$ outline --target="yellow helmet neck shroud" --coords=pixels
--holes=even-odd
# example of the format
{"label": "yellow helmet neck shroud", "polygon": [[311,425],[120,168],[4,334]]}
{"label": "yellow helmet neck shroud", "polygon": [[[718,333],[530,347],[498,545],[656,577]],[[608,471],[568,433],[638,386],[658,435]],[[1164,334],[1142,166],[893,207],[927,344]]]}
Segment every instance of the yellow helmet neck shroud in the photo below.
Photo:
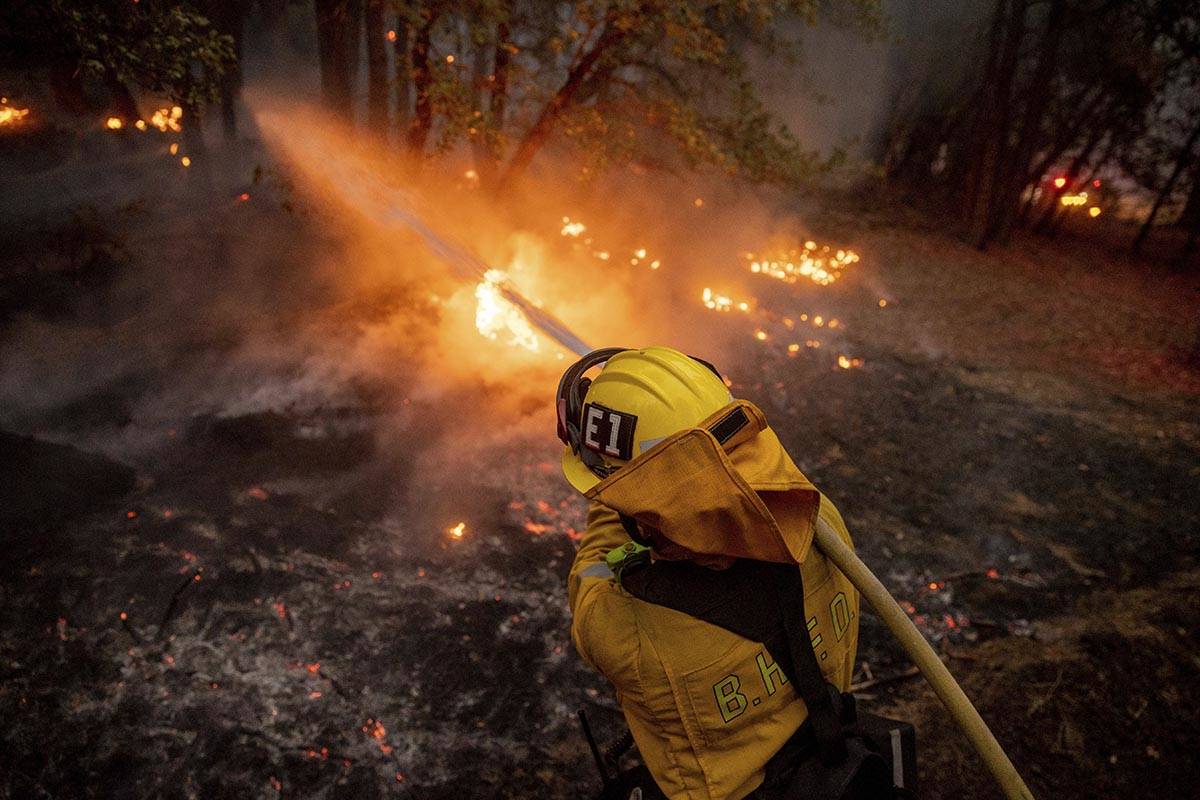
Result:
{"label": "yellow helmet neck shroud", "polygon": [[[810,549],[820,500],[819,492],[797,468],[768,424],[761,410],[746,400],[737,400],[721,409],[697,425],[668,437],[584,493],[589,498],[660,531],[668,540],[699,553],[786,563],[803,563]],[[742,425],[727,437],[729,420]],[[713,431],[722,434],[723,445]]]}

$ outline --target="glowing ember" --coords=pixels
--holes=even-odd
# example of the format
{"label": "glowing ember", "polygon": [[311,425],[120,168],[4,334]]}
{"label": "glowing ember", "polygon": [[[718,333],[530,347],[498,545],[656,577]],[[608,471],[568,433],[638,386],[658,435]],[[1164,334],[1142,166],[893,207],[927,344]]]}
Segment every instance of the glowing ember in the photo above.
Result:
{"label": "glowing ember", "polygon": [[178,143],[172,143],[169,147],[169,151],[172,156],[178,153],[179,146]]}
{"label": "glowing ember", "polygon": [[28,108],[24,109],[20,109],[3,104],[0,104],[0,125],[15,125],[29,115],[30,111]]}
{"label": "glowing ember", "polygon": [[144,120],[139,119],[134,123],[137,130],[142,131],[146,131],[148,126]]}
{"label": "glowing ember", "polygon": [[173,132],[180,132],[182,128],[180,121],[182,117],[182,108],[179,106],[174,106],[170,108],[162,108],[155,111],[151,117],[149,123],[162,132],[172,131]]}
{"label": "glowing ember", "polygon": [[1067,182],[1065,177],[1060,176],[1054,179],[1053,183],[1055,187],[1060,189],[1064,187]]}
{"label": "glowing ember", "polygon": [[1063,195],[1060,199],[1060,203],[1064,206],[1081,206],[1086,204],[1088,200],[1088,192],[1081,192],[1077,194],[1069,194]]}
{"label": "glowing ember", "polygon": [[563,225],[560,232],[563,237],[577,237],[586,231],[586,226],[581,222],[577,221],[573,221],[568,217],[564,216],[562,219]]}
{"label": "glowing ember", "polygon": [[180,161],[180,162],[184,168],[190,167],[191,163],[192,163],[190,157],[186,156],[183,156]]}
{"label": "glowing ember", "polygon": [[465,533],[466,527],[465,522],[460,522],[451,528],[447,529],[447,533],[454,539],[462,539]]}
{"label": "glowing ember", "polygon": [[752,253],[746,253],[745,257],[750,263],[749,268],[752,273],[765,275],[789,283],[794,283],[801,278],[806,278],[819,285],[826,286],[840,278],[845,269],[860,260],[858,254],[850,250],[839,250],[832,252],[829,246],[818,247],[812,240],[806,242],[802,249],[793,249],[770,256],[759,257]]}
{"label": "glowing ember", "polygon": [[1095,218],[1101,215],[1102,211],[1100,207],[1096,206],[1092,206],[1088,212],[1090,217]]}
{"label": "glowing ember", "polygon": [[735,303],[730,297],[712,292],[711,288],[705,287],[702,293],[702,301],[706,308],[720,312],[727,312],[735,309],[744,312],[748,312],[750,308],[750,304],[744,301]]}
{"label": "glowing ember", "polygon": [[105,123],[106,127],[110,130],[121,130],[124,126],[124,122],[120,117],[112,116],[113,117],[108,117]]}
{"label": "glowing ember", "polygon": [[849,369],[862,367],[864,362],[862,358],[851,358],[844,355],[839,355],[837,359],[838,366],[843,369],[849,370]]}
{"label": "glowing ember", "polygon": [[478,185],[480,178],[478,171],[474,169],[469,169],[464,172],[464,178],[473,185]]}
{"label": "glowing ember", "polygon": [[699,208],[703,207],[704,203],[703,199],[699,197],[696,197],[693,202],[694,207]]}
{"label": "glowing ember", "polygon": [[394,30],[387,30],[386,37],[389,42],[395,42],[397,39],[397,32]]}
{"label": "glowing ember", "polygon": [[525,315],[505,297],[503,291],[508,276],[500,270],[492,269],[485,272],[485,279],[476,286],[475,294],[477,303],[475,322],[477,330],[488,339],[498,340],[504,335],[506,344],[517,345],[535,352],[539,349],[536,334]]}

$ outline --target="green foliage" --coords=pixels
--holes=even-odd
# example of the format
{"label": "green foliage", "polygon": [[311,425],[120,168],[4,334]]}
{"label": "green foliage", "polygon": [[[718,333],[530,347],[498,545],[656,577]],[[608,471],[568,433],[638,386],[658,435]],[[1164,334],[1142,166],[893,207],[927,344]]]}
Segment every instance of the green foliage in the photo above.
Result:
{"label": "green foliage", "polygon": [[[512,156],[510,172],[519,174],[534,152],[551,145],[571,148],[586,162],[585,172],[592,173],[611,163],[638,160],[680,169],[711,168],[757,181],[791,183],[810,175],[820,163],[763,104],[748,73],[747,53],[761,54],[782,68],[794,69],[799,56],[798,34],[822,15],[833,14],[838,22],[870,35],[882,29],[879,0],[577,0],[552,4],[461,0],[451,4],[405,5],[403,10],[417,25],[433,7],[440,13],[437,43],[456,50],[435,54],[430,94],[438,119],[437,148],[446,149],[465,139],[482,144],[498,163]],[[472,102],[472,95],[491,96],[496,90],[495,73],[479,74],[478,48],[488,51],[481,62],[494,69],[496,48],[507,47],[505,117],[493,116],[487,102]],[[454,63],[446,69],[445,55],[455,55]],[[508,32],[505,42],[498,39],[501,27]]]}
{"label": "green foliage", "polygon": [[0,14],[0,47],[6,65],[23,68],[34,66],[67,66],[82,70],[85,74],[137,85],[154,92],[165,93],[176,101],[197,107],[218,97],[218,80],[235,59],[232,38],[217,33],[206,18],[188,5],[157,0],[43,0],[16,4]]}

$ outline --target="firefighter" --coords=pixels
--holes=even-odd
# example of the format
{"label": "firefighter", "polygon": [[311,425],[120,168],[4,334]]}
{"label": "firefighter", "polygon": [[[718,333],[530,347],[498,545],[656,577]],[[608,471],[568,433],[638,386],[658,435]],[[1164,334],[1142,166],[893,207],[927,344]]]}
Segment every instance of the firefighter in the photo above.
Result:
{"label": "firefighter", "polygon": [[[853,585],[812,546],[815,526],[828,526],[848,545],[851,539],[839,512],[799,471],[756,406],[734,398],[713,365],[666,347],[596,350],[565,371],[558,392],[558,434],[566,445],[561,464],[567,480],[590,500],[586,530],[568,577],[573,640],[581,657],[611,682],[633,738],[654,785],[619,795],[720,800],[746,798],[891,797],[891,777],[855,734],[852,697],[848,695],[858,636],[860,598]],[[584,374],[602,366],[593,381]]]}

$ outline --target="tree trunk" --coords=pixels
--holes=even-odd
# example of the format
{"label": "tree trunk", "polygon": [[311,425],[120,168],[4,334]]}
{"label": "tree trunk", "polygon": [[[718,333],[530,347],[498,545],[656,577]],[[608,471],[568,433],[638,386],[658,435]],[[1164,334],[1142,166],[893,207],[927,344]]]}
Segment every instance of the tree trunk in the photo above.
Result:
{"label": "tree trunk", "polygon": [[364,22],[364,0],[348,0],[346,19],[346,23],[343,29],[347,62],[348,82],[348,90],[350,106],[350,122],[356,114],[356,103],[359,81]]}
{"label": "tree trunk", "polygon": [[389,128],[389,102],[388,69],[386,45],[385,0],[367,0],[365,14],[365,30],[368,74],[367,113],[368,127],[374,136],[386,140]]}
{"label": "tree trunk", "polygon": [[108,89],[113,109],[129,126],[136,120],[140,119],[141,115],[135,100],[126,84],[118,78],[116,72],[109,68],[105,73],[105,82]]}
{"label": "tree trunk", "polygon": [[502,131],[506,122],[507,96],[512,46],[508,40],[510,35],[509,27],[507,22],[500,22],[497,28],[497,38],[493,60],[490,103],[490,111],[492,124],[497,131]]}
{"label": "tree trunk", "polygon": [[1012,103],[1012,89],[1019,63],[1020,50],[1025,31],[1024,21],[1028,0],[1007,0],[998,6],[998,13],[1007,6],[1008,11],[1003,41],[995,74],[995,89],[989,96],[979,135],[980,149],[977,153],[973,178],[968,187],[968,200],[963,207],[968,221],[968,238],[980,249],[986,247],[996,200],[997,183],[1008,146],[1009,120]]}
{"label": "tree trunk", "polygon": [[414,112],[408,135],[408,148],[415,155],[423,154],[433,123],[431,98],[429,93],[432,83],[432,70],[430,62],[430,52],[432,32],[438,17],[438,13],[430,9],[423,10],[424,20],[415,33],[411,51],[412,73],[412,81],[414,92]]}
{"label": "tree trunk", "polygon": [[265,51],[265,56],[272,61],[283,55],[286,50],[286,21],[288,0],[258,0],[258,18],[263,32],[261,44]]}
{"label": "tree trunk", "polygon": [[315,0],[318,52],[322,100],[324,105],[341,118],[349,117],[351,109],[351,81],[345,29],[347,22],[349,0]]}
{"label": "tree trunk", "polygon": [[1005,242],[1009,239],[1020,202],[1020,195],[1029,182],[1031,161],[1042,141],[1042,122],[1050,97],[1059,48],[1065,28],[1066,0],[1051,0],[1034,70],[1025,90],[1026,102],[1014,148],[1010,148],[1006,163],[998,164],[995,182],[997,188],[988,226],[982,241],[976,244],[982,247],[995,240]]}
{"label": "tree trunk", "polygon": [[397,90],[395,127],[397,132],[396,141],[405,142],[412,118],[414,99],[412,65],[409,49],[411,34],[411,26],[401,18],[397,24],[393,45],[395,77]]}
{"label": "tree trunk", "polygon": [[625,31],[606,25],[598,40],[570,71],[564,83],[541,111],[537,119],[518,144],[514,154],[497,185],[497,190],[506,189],[522,176],[536,154],[548,139],[559,117],[572,103],[592,74],[601,57],[626,36]]}
{"label": "tree trunk", "polygon": [[490,112],[489,103],[489,93],[495,77],[489,70],[495,48],[491,41],[473,41],[472,80],[471,104],[473,120],[470,125],[468,132],[475,168],[482,185],[490,186],[495,170],[495,155],[490,143],[489,122],[484,116],[485,110]]}
{"label": "tree trunk", "polygon": [[1200,121],[1193,129],[1186,142],[1180,150],[1171,174],[1156,198],[1151,210],[1142,226],[1131,247],[1131,252],[1135,254],[1139,253],[1152,228],[1161,207],[1171,195],[1179,178],[1187,167],[1191,159],[1192,151],[1200,137]]}
{"label": "tree trunk", "polygon": [[974,203],[979,181],[979,157],[983,152],[997,101],[995,96],[1005,22],[1009,16],[1008,7],[1010,0],[996,0],[988,37],[988,53],[977,98],[976,113],[972,114],[965,139],[966,143],[950,171],[951,184],[960,187],[961,206],[969,212]]}
{"label": "tree trunk", "polygon": [[223,133],[226,143],[235,142],[237,135],[237,105],[240,101],[243,82],[241,67],[243,58],[245,22],[249,12],[249,3],[244,0],[225,0],[221,2],[208,2],[207,13],[217,31],[231,37],[234,47],[234,61],[227,65],[219,81],[220,100]]}

